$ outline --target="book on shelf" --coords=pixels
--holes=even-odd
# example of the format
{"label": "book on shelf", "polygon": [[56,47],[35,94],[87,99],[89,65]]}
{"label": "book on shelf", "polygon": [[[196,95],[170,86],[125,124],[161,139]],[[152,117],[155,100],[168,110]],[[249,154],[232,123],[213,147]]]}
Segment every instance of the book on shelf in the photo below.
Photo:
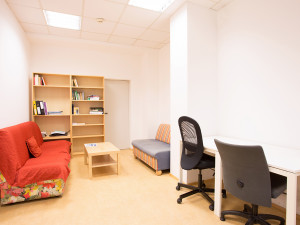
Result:
{"label": "book on shelf", "polygon": [[90,114],[97,115],[102,115],[103,113],[104,112],[100,112],[90,111]]}
{"label": "book on shelf", "polygon": [[64,132],[66,131],[54,131],[50,133],[50,136],[66,136],[68,133],[68,131]]}
{"label": "book on shelf", "polygon": [[41,131],[42,136],[43,138],[47,136],[47,133],[45,131]]}
{"label": "book on shelf", "polygon": [[82,122],[84,123],[80,123],[74,122],[71,124],[75,126],[78,125],[86,125],[86,123]]}
{"label": "book on shelf", "polygon": [[36,101],[37,115],[42,115],[42,113],[40,103],[42,101]]}
{"label": "book on shelf", "polygon": [[48,111],[48,115],[62,115],[63,111]]}
{"label": "book on shelf", "polygon": [[74,107],[74,115],[78,115],[79,113],[79,107]]}
{"label": "book on shelf", "polygon": [[87,95],[87,100],[100,100],[100,96],[96,95],[89,95],[88,97]]}
{"label": "book on shelf", "polygon": [[45,115],[44,104],[44,102],[42,101],[39,102],[40,104],[41,115]]}
{"label": "book on shelf", "polygon": [[40,85],[45,86],[46,84],[44,77],[38,74],[36,74],[34,75],[33,84],[36,85]]}
{"label": "book on shelf", "polygon": [[48,115],[47,106],[46,102],[42,102],[44,103],[44,110],[45,114],[43,115]]}
{"label": "book on shelf", "polygon": [[46,102],[41,101],[37,100],[38,101],[33,101],[33,115],[48,115],[47,106]]}
{"label": "book on shelf", "polygon": [[84,92],[72,91],[72,100],[84,100]]}
{"label": "book on shelf", "polygon": [[103,107],[90,107],[90,114],[103,114],[104,110]]}
{"label": "book on shelf", "polygon": [[33,115],[37,115],[36,101],[33,101]]}
{"label": "book on shelf", "polygon": [[73,87],[78,87],[78,83],[76,78],[74,78],[73,77],[72,82]]}
{"label": "book on shelf", "polygon": [[44,77],[41,77],[41,85],[46,85],[46,83]]}

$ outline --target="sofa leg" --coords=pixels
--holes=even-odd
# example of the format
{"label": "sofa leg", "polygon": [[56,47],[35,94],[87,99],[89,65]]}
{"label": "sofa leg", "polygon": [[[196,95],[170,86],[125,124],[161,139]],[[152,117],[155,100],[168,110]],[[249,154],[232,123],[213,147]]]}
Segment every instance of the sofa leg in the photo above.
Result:
{"label": "sofa leg", "polygon": [[158,171],[156,171],[156,175],[158,176],[162,175],[162,171],[160,170]]}

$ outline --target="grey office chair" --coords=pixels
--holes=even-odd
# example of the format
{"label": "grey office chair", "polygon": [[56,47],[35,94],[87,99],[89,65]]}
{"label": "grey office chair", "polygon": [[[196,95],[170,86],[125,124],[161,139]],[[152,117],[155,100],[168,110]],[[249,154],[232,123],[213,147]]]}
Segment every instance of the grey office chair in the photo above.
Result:
{"label": "grey office chair", "polygon": [[244,146],[228,144],[215,139],[215,142],[221,157],[223,172],[223,180],[226,190],[238,198],[247,202],[251,203],[252,207],[246,204],[245,203],[243,211],[236,211],[232,210],[222,211],[221,214],[220,220],[225,221],[225,215],[237,215],[248,219],[246,225],[250,225],[255,223],[259,223],[265,225],[269,225],[269,223],[265,221],[271,219],[280,221],[280,225],[285,225],[285,220],[279,216],[267,214],[258,214],[258,206],[271,207],[271,198],[276,198],[282,193],[283,193],[287,186],[287,178],[277,174],[271,173],[269,171],[266,159],[263,150],[261,146]]}
{"label": "grey office chair", "polygon": [[[181,165],[182,169],[189,170],[195,169],[199,170],[198,181],[198,187],[193,186],[181,183],[178,183],[176,189],[179,190],[183,187],[193,190],[189,192],[181,195],[180,195],[176,202],[179,204],[182,202],[182,199],[194,194],[200,193],[211,203],[209,207],[210,210],[214,210],[214,201],[204,192],[214,192],[214,189],[206,188],[204,183],[202,179],[202,172],[201,174],[202,169],[215,168],[215,161],[214,157],[207,155],[203,153],[204,149],[201,131],[199,125],[195,120],[191,118],[186,116],[181,116],[178,121],[182,139],[182,146]],[[223,197],[226,197],[226,191],[222,189]]]}

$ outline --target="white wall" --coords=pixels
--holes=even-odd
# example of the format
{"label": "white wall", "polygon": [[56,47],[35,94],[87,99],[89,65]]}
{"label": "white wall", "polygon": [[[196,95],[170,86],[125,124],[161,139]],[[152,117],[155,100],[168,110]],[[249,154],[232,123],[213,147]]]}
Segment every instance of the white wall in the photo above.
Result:
{"label": "white wall", "polygon": [[188,6],[188,71],[188,116],[192,117],[199,123],[202,133],[204,136],[216,134],[217,130],[217,53],[217,21],[216,12],[202,7],[202,6],[190,3]]}
{"label": "white wall", "polygon": [[0,123],[0,128],[17,124],[18,123],[24,122],[29,120],[29,57],[30,45],[22,29],[11,11],[4,0],[0,0],[0,94],[1,98]]}
{"label": "white wall", "polygon": [[[300,16],[299,12],[300,1],[296,0],[283,1],[277,0],[238,0],[221,10],[218,14],[219,79],[218,83],[219,97],[219,131],[221,135],[253,140],[281,146],[296,148],[300,150],[299,133],[300,121],[299,117],[300,113],[300,75]],[[280,198],[278,203],[284,206],[284,197]],[[299,192],[298,191],[298,214],[300,211]]]}
{"label": "white wall", "polygon": [[[179,143],[181,139],[178,124],[178,118],[184,115],[192,117],[199,123],[203,135],[214,135],[217,131],[217,52],[217,28],[216,13],[199,5],[192,3],[186,3],[171,19],[170,47],[171,69],[171,130],[172,134],[171,145],[171,172],[174,176],[179,177],[180,163],[180,152]],[[183,181],[189,183],[197,180],[197,173],[189,172],[187,175],[185,170],[183,176]]]}
{"label": "white wall", "polygon": [[130,117],[131,139],[150,138],[154,138],[158,125],[158,111],[157,113],[159,95],[158,90],[158,50],[120,46],[110,44],[98,43],[91,41],[76,40],[53,37],[49,37],[38,35],[29,35],[32,45],[32,72],[55,73],[62,74],[95,75],[103,76],[107,79],[130,80]]}
{"label": "white wall", "polygon": [[183,115],[187,115],[187,80],[188,74],[187,65],[187,56],[188,52],[187,45],[187,5],[185,4],[177,13],[173,15],[170,21],[170,105],[171,117],[170,115],[171,123],[170,158],[170,173],[178,178],[180,177],[180,151],[179,144],[181,139],[179,130],[178,125],[178,118]]}
{"label": "white wall", "polygon": [[168,44],[159,50],[158,61],[158,70],[159,68],[158,75],[158,92],[159,97],[158,102],[158,109],[157,107],[158,115],[158,119],[159,123],[170,123],[170,45]]}

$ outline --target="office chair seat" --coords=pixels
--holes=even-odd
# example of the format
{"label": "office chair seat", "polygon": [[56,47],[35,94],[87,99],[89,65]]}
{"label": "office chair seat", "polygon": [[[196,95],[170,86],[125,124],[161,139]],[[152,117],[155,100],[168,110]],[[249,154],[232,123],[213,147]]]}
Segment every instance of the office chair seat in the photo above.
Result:
{"label": "office chair seat", "polygon": [[203,154],[202,158],[198,165],[197,166],[198,169],[213,168],[215,167],[215,158],[206,154]]}
{"label": "office chair seat", "polygon": [[195,166],[190,166],[194,163],[192,163],[189,161],[193,160],[193,156],[188,156],[184,158],[182,158],[181,163],[181,167],[186,170],[197,169],[201,169],[214,168],[215,166],[215,158],[206,154],[203,154],[201,161]]}
{"label": "office chair seat", "polygon": [[287,178],[283,176],[274,173],[270,173],[271,183],[271,196],[272,198],[276,198],[286,190],[287,186]]}

